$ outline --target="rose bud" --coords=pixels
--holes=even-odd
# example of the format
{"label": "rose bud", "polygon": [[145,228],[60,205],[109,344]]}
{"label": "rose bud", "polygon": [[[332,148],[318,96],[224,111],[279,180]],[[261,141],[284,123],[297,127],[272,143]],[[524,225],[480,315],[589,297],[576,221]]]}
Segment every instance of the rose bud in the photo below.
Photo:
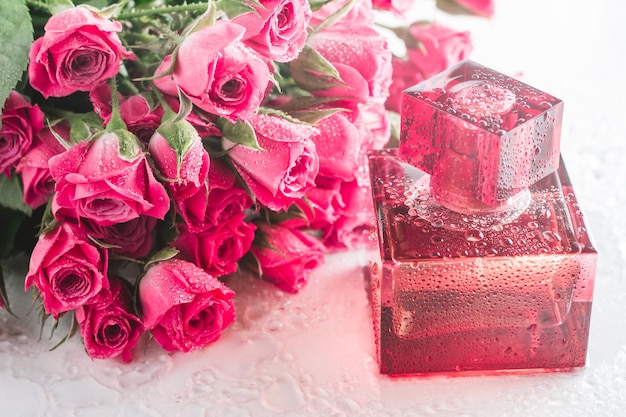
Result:
{"label": "rose bud", "polygon": [[251,250],[258,262],[259,270],[263,277],[267,279],[284,291],[296,293],[307,283],[312,271],[323,262],[325,247],[318,239],[303,231],[286,227],[261,223],[258,227],[262,236],[263,243],[252,247]]}

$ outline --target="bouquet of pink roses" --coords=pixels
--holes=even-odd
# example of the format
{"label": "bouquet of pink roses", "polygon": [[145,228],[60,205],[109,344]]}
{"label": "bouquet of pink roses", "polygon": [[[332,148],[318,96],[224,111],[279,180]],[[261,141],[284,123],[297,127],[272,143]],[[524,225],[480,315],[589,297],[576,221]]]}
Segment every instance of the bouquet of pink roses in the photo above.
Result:
{"label": "bouquet of pink roses", "polygon": [[[371,216],[364,157],[368,150],[385,146],[391,135],[389,112],[397,109],[397,92],[464,58],[471,49],[468,34],[425,22],[394,30],[407,44],[407,57],[392,57],[387,40],[375,27],[374,8],[403,12],[413,1],[325,0],[225,0],[192,2],[162,0],[108,1],[4,0],[0,18],[8,26],[0,34],[0,57],[5,64],[0,79],[0,101],[3,105],[0,132],[0,219],[4,232],[0,240],[1,259],[23,250],[31,257],[24,287],[32,290],[44,317],[69,317],[81,334],[88,354],[96,359],[120,355],[126,361],[141,335],[147,331],[166,350],[190,351],[215,341],[235,318],[234,293],[221,279],[244,268],[290,292],[298,292],[329,249],[355,248],[366,240]],[[456,4],[487,16],[492,11],[476,8],[467,0]],[[0,306],[10,306],[0,273]]]}

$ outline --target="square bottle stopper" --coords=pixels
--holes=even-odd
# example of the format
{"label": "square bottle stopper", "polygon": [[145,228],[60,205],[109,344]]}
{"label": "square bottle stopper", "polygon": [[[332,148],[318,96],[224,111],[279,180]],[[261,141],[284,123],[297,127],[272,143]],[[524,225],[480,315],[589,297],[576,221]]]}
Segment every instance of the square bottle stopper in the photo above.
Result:
{"label": "square bottle stopper", "polygon": [[463,61],[440,74],[403,92],[401,139],[399,149],[400,158],[430,175],[432,194],[441,204],[455,211],[470,213],[475,211],[496,210],[508,200],[557,169],[559,161],[559,147],[563,105],[561,100],[527,85],[517,80],[471,61]]}

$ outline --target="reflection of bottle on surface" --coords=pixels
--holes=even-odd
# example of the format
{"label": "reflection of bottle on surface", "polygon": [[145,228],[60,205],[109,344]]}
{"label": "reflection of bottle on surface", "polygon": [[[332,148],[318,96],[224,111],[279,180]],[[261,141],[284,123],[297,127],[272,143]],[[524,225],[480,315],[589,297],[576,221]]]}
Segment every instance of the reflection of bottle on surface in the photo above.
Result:
{"label": "reflection of bottle on surface", "polygon": [[370,167],[378,227],[379,254],[373,267],[375,324],[381,373],[400,374],[466,370],[561,369],[582,366],[585,362],[596,257],[564,166],[559,163],[559,144],[562,101],[468,60],[404,92],[400,149],[370,154]]}

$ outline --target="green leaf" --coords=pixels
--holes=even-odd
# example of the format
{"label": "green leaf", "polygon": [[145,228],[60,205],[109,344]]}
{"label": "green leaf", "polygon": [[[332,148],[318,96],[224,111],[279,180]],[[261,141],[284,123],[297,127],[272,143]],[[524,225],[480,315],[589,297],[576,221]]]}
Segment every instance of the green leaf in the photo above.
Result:
{"label": "green leaf", "polygon": [[209,0],[206,11],[192,22],[185,30],[184,35],[188,36],[190,34],[200,30],[206,27],[213,26],[215,23],[217,15],[217,9],[213,0]]}
{"label": "green leaf", "polygon": [[46,0],[45,2],[50,13],[53,14],[57,14],[66,10],[76,7],[71,0]]}
{"label": "green leaf", "polygon": [[316,11],[323,7],[325,5],[333,1],[334,0],[309,0],[309,4],[312,11]]}
{"label": "green leaf", "polygon": [[18,211],[30,216],[33,210],[23,202],[23,193],[20,181],[16,175],[14,175],[10,178],[0,174],[0,205],[4,207]]}
{"label": "green leaf", "polygon": [[171,123],[177,123],[186,119],[188,115],[192,112],[193,108],[193,104],[191,101],[184,93],[180,88],[178,88],[179,108],[178,112],[175,117],[171,121]]}
{"label": "green leaf", "polygon": [[88,113],[74,114],[67,117],[67,119],[70,125],[70,144],[76,144],[85,141],[91,138],[93,135],[102,130],[102,120],[95,112],[90,112]]}
{"label": "green leaf", "polygon": [[133,161],[137,158],[142,154],[141,145],[138,138],[132,133],[126,130],[117,130],[113,132],[118,136],[119,140],[119,156],[124,159],[128,161]]}
{"label": "green leaf", "polygon": [[[103,5],[97,5],[92,2],[83,5],[93,11],[100,16],[105,19],[113,19],[124,9],[128,2],[126,1],[123,1],[107,6],[106,3]],[[67,0],[60,0],[65,1]]]}
{"label": "green leaf", "polygon": [[299,86],[306,90],[311,91],[319,90],[344,85],[338,72],[334,66],[313,48],[309,46],[305,46],[296,59],[290,63],[291,75]]}
{"label": "green leaf", "polygon": [[0,107],[3,107],[6,100],[11,92],[22,77],[22,73],[27,68],[29,51],[33,40],[33,28],[29,12],[24,0],[3,0],[0,10]]}
{"label": "green leaf", "polygon": [[274,116],[279,117],[292,123],[306,125],[311,125],[306,121],[302,120],[298,118],[293,115],[279,109],[263,107],[261,107],[258,111],[259,114],[271,115]]}
{"label": "green leaf", "polygon": [[253,13],[258,14],[255,9],[250,3],[254,4],[260,7],[263,7],[258,0],[240,1],[242,0],[218,0],[216,3],[217,9],[223,11],[229,19],[233,19],[233,18],[242,14],[249,13]]}
{"label": "green leaf", "polygon": [[165,247],[158,251],[153,255],[150,258],[147,262],[144,269],[146,270],[150,267],[159,262],[163,261],[168,260],[176,256],[180,252],[176,249],[171,247]]}
{"label": "green leaf", "polygon": [[242,145],[255,150],[264,150],[258,143],[255,131],[249,122],[243,122],[239,119],[234,125],[224,119],[218,119],[218,126],[220,126],[222,133],[222,137],[234,143]]}
{"label": "green leaf", "polygon": [[311,125],[315,125],[321,120],[331,115],[339,112],[343,112],[348,111],[344,108],[325,108],[327,109],[294,111],[290,113],[292,116],[306,123]]}

